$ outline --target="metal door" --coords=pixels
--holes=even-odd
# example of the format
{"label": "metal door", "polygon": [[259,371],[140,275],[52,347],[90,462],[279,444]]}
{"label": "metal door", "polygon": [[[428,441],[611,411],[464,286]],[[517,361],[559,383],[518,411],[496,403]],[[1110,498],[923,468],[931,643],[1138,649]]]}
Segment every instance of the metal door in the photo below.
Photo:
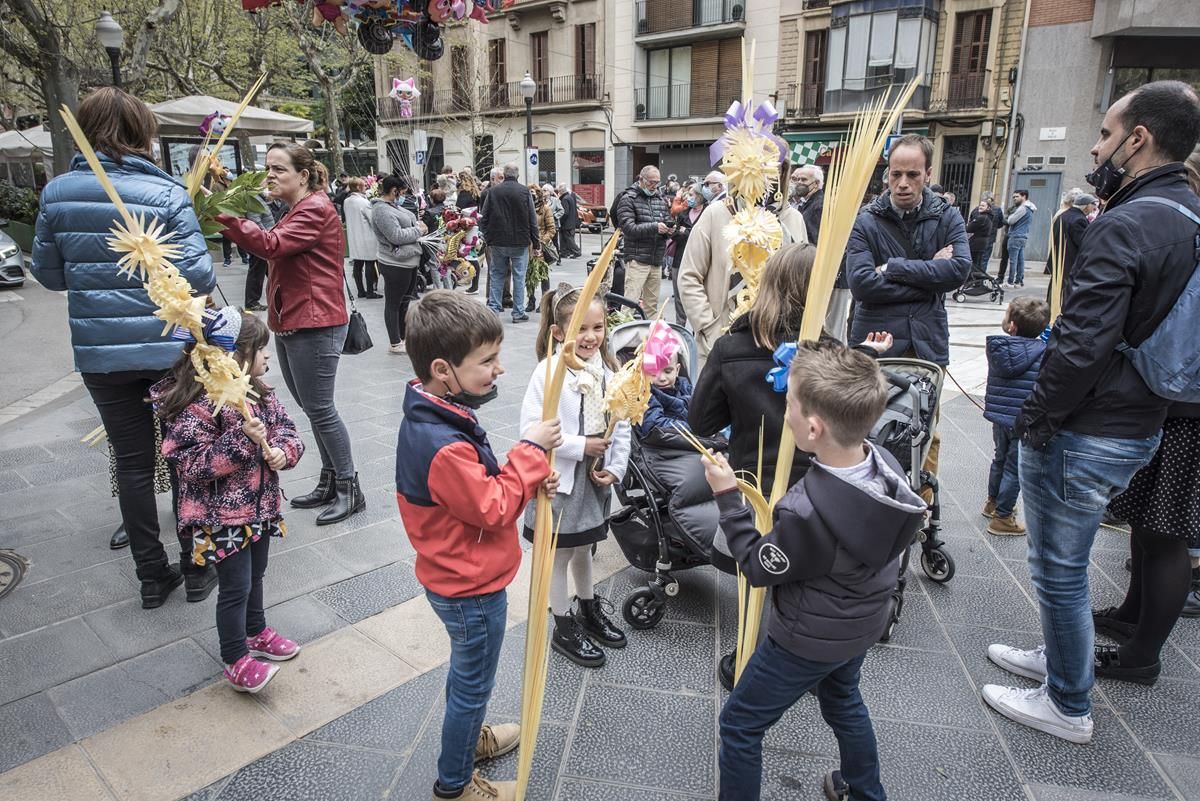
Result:
{"label": "metal door", "polygon": [[945,191],[955,193],[956,203],[965,217],[972,205],[971,190],[973,185],[978,137],[973,135],[966,136],[948,136],[944,137],[942,165],[939,182]]}
{"label": "metal door", "polygon": [[[1051,222],[1060,205],[1061,173],[1038,172],[1017,172],[1014,189],[1026,189],[1029,193],[1029,200],[1035,204],[1037,211],[1034,216],[1025,252],[1026,261],[1045,261],[1048,257],[1049,241]],[[1011,203],[1011,199],[1005,199],[1006,206]]]}

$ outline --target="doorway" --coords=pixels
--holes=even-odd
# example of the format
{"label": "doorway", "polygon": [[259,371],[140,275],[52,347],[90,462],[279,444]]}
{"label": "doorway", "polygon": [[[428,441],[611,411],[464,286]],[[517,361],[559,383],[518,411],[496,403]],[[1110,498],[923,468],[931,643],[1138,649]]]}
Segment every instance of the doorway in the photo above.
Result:
{"label": "doorway", "polygon": [[[1060,205],[1060,197],[1062,173],[1037,172],[1017,172],[1013,190],[1022,189],[1029,191],[1029,200],[1038,208],[1034,215],[1025,254],[1027,261],[1046,261],[1048,256],[1051,222]],[[1006,208],[1011,201],[1006,198]]]}
{"label": "doorway", "polygon": [[971,191],[973,186],[978,137],[973,135],[967,136],[945,136],[943,142],[943,155],[939,182],[945,191],[955,193],[957,206],[966,218],[972,203]]}

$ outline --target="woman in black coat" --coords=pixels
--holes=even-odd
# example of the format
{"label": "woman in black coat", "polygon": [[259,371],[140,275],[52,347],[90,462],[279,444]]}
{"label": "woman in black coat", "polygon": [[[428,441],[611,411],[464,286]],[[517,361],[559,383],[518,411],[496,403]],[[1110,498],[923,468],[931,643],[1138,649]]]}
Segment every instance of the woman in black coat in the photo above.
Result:
{"label": "woman in black coat", "polygon": [[987,270],[989,253],[988,244],[991,238],[992,230],[992,217],[986,202],[981,201],[978,207],[972,210],[966,227],[974,270],[986,274]]}
{"label": "woman in black coat", "polygon": [[673,298],[676,322],[682,325],[687,325],[687,317],[679,294],[677,278],[691,230],[705,209],[706,201],[699,185],[694,185],[687,190],[687,207],[676,216],[674,222],[674,231],[671,237],[674,249],[670,270],[673,292]]}

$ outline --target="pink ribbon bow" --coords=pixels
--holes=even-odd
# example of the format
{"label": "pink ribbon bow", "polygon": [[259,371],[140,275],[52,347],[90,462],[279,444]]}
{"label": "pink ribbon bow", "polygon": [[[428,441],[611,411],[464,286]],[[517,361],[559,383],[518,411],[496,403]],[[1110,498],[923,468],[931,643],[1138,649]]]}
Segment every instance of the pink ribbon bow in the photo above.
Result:
{"label": "pink ribbon bow", "polygon": [[680,341],[668,324],[656,320],[652,325],[648,334],[643,354],[642,370],[648,376],[655,376],[670,364],[680,347]]}

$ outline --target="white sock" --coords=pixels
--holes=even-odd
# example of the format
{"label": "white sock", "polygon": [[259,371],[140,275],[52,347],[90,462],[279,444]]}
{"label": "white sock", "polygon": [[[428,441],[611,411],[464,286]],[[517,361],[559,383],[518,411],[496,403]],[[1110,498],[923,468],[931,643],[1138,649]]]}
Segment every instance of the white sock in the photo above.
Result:
{"label": "white sock", "polygon": [[570,600],[568,595],[567,580],[568,565],[575,549],[567,548],[558,548],[555,553],[550,585],[549,598],[552,614],[559,616],[566,615],[570,609]]}
{"label": "white sock", "polygon": [[594,596],[591,545],[586,545],[574,548],[570,561],[571,576],[575,586],[576,594],[580,599],[591,600]]}

